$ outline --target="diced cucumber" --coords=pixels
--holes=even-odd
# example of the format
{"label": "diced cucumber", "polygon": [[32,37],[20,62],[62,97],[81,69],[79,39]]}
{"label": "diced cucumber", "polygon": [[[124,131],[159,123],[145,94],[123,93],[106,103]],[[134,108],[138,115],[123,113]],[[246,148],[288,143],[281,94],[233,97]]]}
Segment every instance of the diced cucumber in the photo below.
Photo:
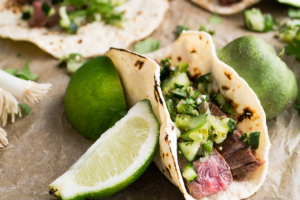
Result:
{"label": "diced cucumber", "polygon": [[187,164],[183,170],[182,169],[182,174],[183,176],[189,183],[196,179],[198,176],[195,171],[192,163],[187,163]]}
{"label": "diced cucumber", "polygon": [[248,9],[244,11],[244,22],[247,29],[258,32],[263,32],[265,29],[265,21],[264,17],[259,9],[253,8],[252,9]]}
{"label": "diced cucumber", "polygon": [[162,82],[162,89],[164,89],[166,87],[171,87],[169,88],[174,89],[179,86],[182,86],[183,89],[186,89],[190,84],[189,78],[188,78],[186,73],[173,72],[173,73],[170,78],[166,79]]}
{"label": "diced cucumber", "polygon": [[195,158],[197,154],[198,150],[200,146],[200,142],[181,142],[183,143],[178,143],[179,147],[180,150],[183,155],[188,161],[192,162]]}
{"label": "diced cucumber", "polygon": [[206,122],[207,114],[201,114],[197,116],[194,116],[182,114],[178,114],[176,117],[175,122],[178,128],[182,131],[188,131],[194,129],[198,126],[204,124]]}
{"label": "diced cucumber", "polygon": [[59,24],[62,28],[67,29],[69,28],[71,22],[68,16],[66,11],[66,7],[65,6],[61,6],[59,9],[59,13],[61,18],[59,22]]}
{"label": "diced cucumber", "polygon": [[222,111],[231,115],[235,115],[234,111],[232,110],[230,102],[227,100],[225,98],[221,93],[222,92],[218,92],[211,98],[213,99],[211,99],[213,103],[217,105]]}
{"label": "diced cucumber", "polygon": [[204,150],[208,151],[206,152],[211,152],[213,147],[213,142],[211,140],[207,140],[209,141],[205,142],[203,146]]}
{"label": "diced cucumber", "polygon": [[186,73],[187,72],[187,68],[189,67],[188,63],[182,62],[183,63],[179,63],[177,66],[180,73]]}
{"label": "diced cucumber", "polygon": [[210,133],[210,138],[215,142],[218,144],[222,143],[226,138],[229,131],[230,130],[228,126],[223,123],[222,122],[218,117],[211,115],[209,115],[206,120],[209,122],[209,127],[214,127],[211,129],[213,129]]}
{"label": "diced cucumber", "polygon": [[32,6],[24,5],[22,10],[22,14],[21,18],[24,20],[26,20],[30,19],[33,15],[33,13],[34,11]]}
{"label": "diced cucumber", "polygon": [[181,135],[181,139],[182,138],[189,141],[193,140],[193,141],[202,143],[206,141],[208,138],[208,122],[207,122],[203,124],[202,124],[191,130]]}
{"label": "diced cucumber", "polygon": [[259,145],[260,136],[260,132],[251,132],[249,136],[249,144],[251,147],[251,149],[258,149]]}
{"label": "diced cucumber", "polygon": [[55,14],[56,10],[55,12],[55,9],[50,6],[47,2],[43,2],[42,6],[41,7],[42,11],[44,12],[46,16],[50,16]]}
{"label": "diced cucumber", "polygon": [[223,123],[229,127],[231,133],[234,133],[237,129],[236,123],[233,119],[229,118],[225,118],[221,120]]}
{"label": "diced cucumber", "polygon": [[172,96],[176,98],[183,99],[187,97],[187,92],[181,89],[177,88],[173,91],[173,95]]}
{"label": "diced cucumber", "polygon": [[79,54],[75,54],[76,53],[72,54],[69,54],[69,57],[67,59],[67,67],[68,73],[72,74],[73,73],[85,63],[87,61]]}
{"label": "diced cucumber", "polygon": [[183,170],[182,169],[182,174],[183,176],[189,183],[196,179],[198,176],[195,171],[193,167],[193,164],[191,163],[187,163],[187,164]]}
{"label": "diced cucumber", "polygon": [[201,135],[201,130],[197,131],[199,132],[194,132],[189,135],[189,136],[194,142],[198,142],[202,143],[204,139],[202,133]]}
{"label": "diced cucumber", "polygon": [[273,20],[272,15],[268,13],[269,14],[265,14],[263,15],[264,17],[264,21],[265,27],[264,31],[266,32],[268,31],[272,31],[273,29]]}

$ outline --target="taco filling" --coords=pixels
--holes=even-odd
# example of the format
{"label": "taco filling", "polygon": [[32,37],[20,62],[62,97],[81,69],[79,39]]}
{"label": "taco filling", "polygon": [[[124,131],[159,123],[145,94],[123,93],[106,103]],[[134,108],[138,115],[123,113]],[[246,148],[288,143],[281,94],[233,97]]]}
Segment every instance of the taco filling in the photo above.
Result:
{"label": "taco filling", "polygon": [[49,28],[59,24],[62,29],[69,33],[76,33],[79,27],[92,22],[97,21],[101,21],[107,24],[118,26],[122,26],[123,18],[123,13],[115,10],[115,7],[126,2],[126,0],[118,1],[120,0],[111,1],[103,0],[99,1],[95,0],[90,1],[58,0],[15,0],[17,3],[24,4],[22,11],[22,19],[27,20],[30,27],[47,27]]}
{"label": "taco filling", "polygon": [[[255,151],[259,146],[260,132],[253,131],[250,134],[244,133],[237,127],[237,122],[243,120],[239,118],[248,116],[237,117],[231,102],[224,97],[221,92],[214,89],[214,81],[211,73],[203,75],[193,80],[187,71],[188,63],[180,63],[175,67],[172,66],[172,62],[169,58],[161,60],[161,88],[170,116],[176,127],[177,131],[178,157],[179,167],[190,195],[197,199],[220,191],[228,187],[234,180],[243,181],[249,178],[264,162],[255,158]],[[228,88],[221,88],[225,90]]]}

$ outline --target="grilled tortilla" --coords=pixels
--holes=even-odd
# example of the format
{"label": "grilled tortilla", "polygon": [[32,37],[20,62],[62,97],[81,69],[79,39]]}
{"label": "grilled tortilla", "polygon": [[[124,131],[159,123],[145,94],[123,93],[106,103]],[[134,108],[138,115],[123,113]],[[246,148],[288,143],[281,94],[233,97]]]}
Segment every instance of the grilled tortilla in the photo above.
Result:
{"label": "grilled tortilla", "polygon": [[29,41],[35,44],[45,51],[57,58],[67,56],[71,53],[78,53],[85,57],[91,57],[103,54],[112,46],[120,48],[126,48],[131,44],[148,36],[160,25],[163,20],[169,5],[168,0],[142,0],[131,0],[116,8],[119,11],[125,11],[124,17],[126,21],[123,26],[125,28],[120,28],[110,25],[106,25],[102,22],[93,22],[79,28],[77,34],[73,35],[64,32],[59,29],[58,25],[50,29],[48,28],[31,28],[28,26],[28,22],[21,19],[21,15],[22,5],[16,3],[12,0],[0,0],[0,20],[0,33],[0,37],[7,38],[14,40],[18,40]]}
{"label": "grilled tortilla", "polygon": [[[158,167],[167,178],[180,189],[186,199],[190,200],[194,199],[187,191],[178,163],[177,152],[177,139],[174,125],[167,110],[163,96],[160,87],[160,66],[152,59],[159,60],[163,58],[170,57],[175,65],[181,62],[186,62],[190,65],[188,69],[192,76],[198,76],[211,72],[216,84],[219,89],[225,86],[230,89],[225,91],[221,90],[223,95],[232,101],[241,120],[237,125],[241,131],[249,133],[255,130],[260,132],[260,143],[259,147],[256,151],[256,158],[266,162],[261,167],[252,174],[250,178],[245,181],[239,182],[234,180],[226,189],[206,197],[203,199],[241,199],[249,197],[259,189],[265,180],[267,174],[269,161],[268,157],[270,146],[266,123],[266,117],[259,100],[256,95],[245,81],[229,66],[219,60],[216,55],[212,39],[209,34],[202,32],[197,32],[189,31],[183,33],[173,44],[156,52],[148,54],[148,57],[142,56],[126,50],[111,48],[105,55],[111,58],[119,74],[124,90],[128,109],[140,100],[146,98],[150,100],[155,114],[161,125],[159,141],[159,150],[156,155],[154,161]],[[240,117],[246,115],[248,117]]]}

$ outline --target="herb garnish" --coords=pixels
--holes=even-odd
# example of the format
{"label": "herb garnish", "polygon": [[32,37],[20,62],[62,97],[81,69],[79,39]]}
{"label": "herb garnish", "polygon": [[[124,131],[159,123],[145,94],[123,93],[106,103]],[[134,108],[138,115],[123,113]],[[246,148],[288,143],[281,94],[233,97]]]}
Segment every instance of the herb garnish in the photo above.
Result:
{"label": "herb garnish", "polygon": [[146,39],[135,44],[134,47],[134,51],[138,53],[142,54],[155,51],[155,50],[159,49],[160,43],[160,41],[153,40],[153,39],[149,37],[149,38]]}

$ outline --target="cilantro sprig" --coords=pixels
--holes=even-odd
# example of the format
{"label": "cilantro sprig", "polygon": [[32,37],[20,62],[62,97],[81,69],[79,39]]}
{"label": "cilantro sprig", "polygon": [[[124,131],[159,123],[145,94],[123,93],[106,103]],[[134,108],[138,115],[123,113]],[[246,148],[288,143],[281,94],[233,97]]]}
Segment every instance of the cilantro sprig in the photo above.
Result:
{"label": "cilantro sprig", "polygon": [[6,69],[2,70],[12,75],[22,79],[27,80],[35,81],[38,77],[38,75],[33,73],[31,73],[29,66],[28,60],[25,61],[27,62],[25,62],[23,70],[19,71],[19,70],[15,68]]}
{"label": "cilantro sprig", "polygon": [[153,39],[149,37],[149,38],[146,39],[135,44],[134,47],[134,51],[138,53],[142,54],[155,51],[155,50],[159,49],[160,43],[160,41],[153,40]]}
{"label": "cilantro sprig", "polygon": [[298,61],[299,59],[300,61],[300,40],[294,39],[293,42],[295,43],[291,44],[287,44],[289,45],[285,47],[285,48],[287,55],[295,55]]}

